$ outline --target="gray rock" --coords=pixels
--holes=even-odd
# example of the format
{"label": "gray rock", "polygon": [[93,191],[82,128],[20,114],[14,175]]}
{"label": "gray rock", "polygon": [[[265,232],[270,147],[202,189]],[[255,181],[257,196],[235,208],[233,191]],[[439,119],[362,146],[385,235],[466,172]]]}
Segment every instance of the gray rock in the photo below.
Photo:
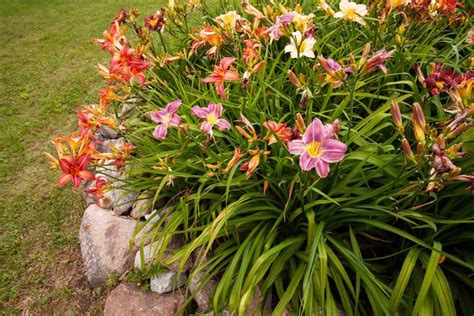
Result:
{"label": "gray rock", "polygon": [[131,215],[134,218],[139,219],[145,215],[147,215],[151,213],[153,209],[153,199],[149,197],[148,193],[143,192],[138,198],[138,199],[133,206],[132,210]]}
{"label": "gray rock", "polygon": [[82,256],[88,281],[94,286],[101,286],[105,284],[108,277],[113,274],[122,274],[130,268],[131,262],[129,243],[136,227],[136,221],[113,216],[111,212],[92,204],[85,210],[80,229],[79,237]]}
{"label": "gray rock", "polygon": [[102,153],[111,153],[114,147],[121,148],[125,143],[125,139],[123,138],[118,138],[116,139],[107,139],[103,141],[99,144],[97,146],[97,150]]}
{"label": "gray rock", "polygon": [[217,284],[216,280],[211,279],[204,284],[203,283],[205,280],[205,273],[198,271],[194,276],[189,284],[189,288],[192,296],[198,306],[198,312],[206,312],[212,309],[212,299],[215,288]]}
{"label": "gray rock", "polygon": [[132,192],[128,191],[118,188],[114,188],[106,191],[104,195],[101,199],[101,206],[104,208],[111,209],[117,215],[123,215],[130,211],[134,203],[138,197],[138,192]]}
{"label": "gray rock", "polygon": [[171,292],[183,286],[186,282],[187,277],[185,273],[178,274],[176,271],[172,271],[160,272],[150,280],[150,287],[151,291],[162,294]]}
{"label": "gray rock", "polygon": [[100,127],[99,131],[102,136],[106,139],[115,139],[119,137],[119,132],[105,125],[104,125]]}
{"label": "gray rock", "polygon": [[[141,253],[142,252],[138,251],[136,252],[134,264],[135,268],[141,269],[145,266],[155,263],[153,260],[156,255],[161,251],[162,245],[162,241],[156,241],[152,243],[143,247],[143,264],[142,266]],[[173,237],[169,244],[167,249],[165,250],[161,259],[161,265],[169,269],[174,271],[178,271],[180,261],[175,261],[170,264],[163,263],[174,255],[173,249],[174,250],[182,246],[182,242],[178,241],[179,237]],[[192,262],[190,257],[186,262],[181,272],[186,272],[192,267]]]}
{"label": "gray rock", "polygon": [[153,316],[157,315],[162,316],[173,316],[177,314],[182,310],[185,300],[183,294],[178,291],[167,294],[158,294],[151,292],[142,293],[141,289],[132,283],[122,283],[110,293],[105,303],[104,314],[106,316]]}
{"label": "gray rock", "polygon": [[124,103],[120,111],[119,116],[122,120],[123,119],[127,118],[133,109],[134,108],[130,105],[126,103]]}

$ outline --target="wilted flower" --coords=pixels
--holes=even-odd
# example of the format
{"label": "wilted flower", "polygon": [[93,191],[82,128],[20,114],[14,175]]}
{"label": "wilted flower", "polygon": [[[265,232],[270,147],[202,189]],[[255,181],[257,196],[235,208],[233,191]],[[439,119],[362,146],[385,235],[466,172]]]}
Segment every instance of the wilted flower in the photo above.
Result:
{"label": "wilted flower", "polygon": [[208,107],[206,108],[195,106],[192,109],[192,113],[200,118],[205,119],[201,124],[200,128],[203,132],[207,134],[212,135],[212,127],[217,124],[218,129],[221,131],[230,129],[230,123],[224,119],[220,119],[223,111],[223,106],[219,103],[210,102]]}
{"label": "wilted flower", "polygon": [[316,41],[313,37],[303,39],[303,34],[299,31],[292,33],[292,37],[290,39],[291,43],[285,46],[285,53],[290,53],[291,58],[298,58],[304,56],[311,58],[315,58],[315,53],[314,55],[313,47]]}
{"label": "wilted flower", "polygon": [[97,203],[100,207],[100,199],[104,196],[105,192],[104,192],[107,187],[107,182],[105,178],[101,176],[99,176],[95,178],[95,187],[85,190],[83,191],[88,194],[96,197],[96,205]]}
{"label": "wilted flower", "polygon": [[340,11],[334,14],[334,17],[344,19],[345,22],[354,21],[362,25],[367,25],[363,18],[368,12],[365,4],[359,4],[346,0],[341,0],[339,5]]}
{"label": "wilted flower", "polygon": [[319,119],[315,118],[311,124],[307,128],[302,138],[303,139],[294,140],[289,143],[289,150],[291,154],[300,155],[300,165],[303,170],[308,171],[315,168],[318,175],[322,178],[327,178],[329,171],[329,164],[338,162],[342,160],[347,149],[346,145],[338,140],[332,139],[333,135],[327,132],[325,128]]}
{"label": "wilted flower", "polygon": [[235,165],[244,155],[243,153],[242,155],[239,147],[236,147],[234,150],[234,154],[232,158],[227,165],[223,172],[225,173],[229,173]]}
{"label": "wilted flower", "polygon": [[239,76],[237,72],[231,65],[236,59],[235,57],[224,57],[220,62],[219,66],[214,66],[214,73],[210,76],[208,78],[202,79],[202,82],[207,83],[214,83],[217,93],[222,97],[220,98],[226,99],[224,87],[224,81],[239,81]]}
{"label": "wilted flower", "polygon": [[167,132],[169,126],[179,126],[181,120],[180,116],[176,114],[179,107],[182,103],[182,101],[178,99],[178,100],[172,102],[167,104],[166,108],[150,114],[151,119],[156,122],[159,123],[153,132],[153,136],[157,139],[161,140],[166,138]]}
{"label": "wilted flower", "polygon": [[263,127],[267,129],[268,131],[266,137],[267,140],[268,138],[268,143],[269,145],[273,144],[277,142],[275,135],[284,143],[288,143],[291,139],[292,137],[292,133],[291,128],[287,127],[287,123],[277,123],[274,121],[269,120],[263,123]]}

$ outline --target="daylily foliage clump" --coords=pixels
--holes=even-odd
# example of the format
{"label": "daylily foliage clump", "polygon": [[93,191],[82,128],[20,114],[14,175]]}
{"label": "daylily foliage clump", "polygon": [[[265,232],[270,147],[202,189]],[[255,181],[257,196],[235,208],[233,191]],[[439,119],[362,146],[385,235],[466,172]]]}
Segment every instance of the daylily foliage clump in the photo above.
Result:
{"label": "daylily foliage clump", "polygon": [[[167,261],[179,261],[181,269],[188,258],[200,254],[194,275],[201,275],[203,284],[212,279],[217,280],[211,307],[218,312],[227,308],[244,316],[256,291],[262,299],[261,308],[271,297],[273,313],[334,315],[341,308],[347,315],[472,314],[470,295],[473,291],[472,226],[474,218],[473,101],[474,71],[472,5],[455,0],[367,1],[270,1],[216,2],[203,0],[173,1],[150,16],[140,16],[138,10],[121,10],[96,44],[111,55],[110,64],[97,66],[107,84],[100,94],[99,105],[89,105],[78,111],[80,132],[72,137],[60,137],[55,140],[59,158],[48,155],[52,165],[64,171],[58,183],[72,182],[77,188],[84,178],[97,184],[87,192],[96,195],[98,204],[109,185],[92,171],[105,165],[126,173],[125,189],[146,192],[157,210],[167,210],[170,220],[153,221],[154,229],[145,234],[166,244],[174,233],[184,235],[187,243]],[[127,138],[127,144],[108,153],[99,153],[96,133],[102,128],[116,129]],[[132,108],[130,116],[116,118],[124,104]],[[146,269],[139,274],[145,281],[155,269]]]}

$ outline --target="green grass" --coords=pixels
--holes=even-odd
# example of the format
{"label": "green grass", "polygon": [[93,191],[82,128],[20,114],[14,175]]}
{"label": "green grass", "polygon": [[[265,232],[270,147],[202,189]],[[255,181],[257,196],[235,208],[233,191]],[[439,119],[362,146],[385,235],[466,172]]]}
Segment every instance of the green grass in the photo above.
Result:
{"label": "green grass", "polygon": [[59,171],[50,171],[41,152],[47,149],[54,135],[71,133],[76,127],[75,109],[82,104],[95,101],[97,93],[103,82],[94,67],[97,62],[106,60],[106,53],[101,52],[92,43],[93,38],[99,37],[119,8],[135,5],[147,14],[156,11],[166,1],[84,1],[76,2],[43,0],[31,2],[0,0],[0,16],[2,23],[0,60],[0,313],[32,312],[37,313],[87,312],[100,313],[105,290],[91,290],[84,278],[78,240],[78,230],[84,205],[79,192],[68,188],[59,188],[54,184]]}

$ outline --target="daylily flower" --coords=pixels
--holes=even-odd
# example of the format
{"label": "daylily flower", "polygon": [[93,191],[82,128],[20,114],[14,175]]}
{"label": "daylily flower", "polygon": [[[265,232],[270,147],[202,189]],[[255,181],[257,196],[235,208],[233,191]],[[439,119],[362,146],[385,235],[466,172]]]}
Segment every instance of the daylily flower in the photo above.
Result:
{"label": "daylily flower", "polygon": [[388,71],[384,64],[385,61],[393,55],[394,51],[395,50],[389,51],[387,52],[383,47],[382,49],[373,53],[373,55],[362,68],[361,71],[363,73],[370,73],[374,71],[378,68],[384,72],[386,74]]}
{"label": "daylily flower", "polygon": [[167,104],[166,108],[150,114],[151,119],[156,122],[159,123],[155,129],[153,135],[156,139],[161,140],[166,138],[167,132],[169,126],[179,126],[181,120],[180,116],[176,114],[178,107],[182,104],[182,100],[177,100]]}
{"label": "daylily flower", "polygon": [[220,27],[234,31],[236,27],[237,23],[242,17],[235,11],[230,11],[225,14],[219,16],[215,18],[215,20],[219,25]]}
{"label": "daylily flower", "polygon": [[352,73],[352,67],[344,68],[338,63],[331,58],[327,58],[327,59],[322,56],[317,57],[319,64],[323,69],[326,73],[326,77],[324,79],[325,84],[329,83],[334,87],[332,88],[337,88],[341,86],[344,82],[343,80],[347,77],[347,73]]}
{"label": "daylily flower", "polygon": [[315,118],[311,124],[307,128],[302,138],[303,139],[294,140],[289,143],[289,150],[291,154],[300,155],[300,166],[305,171],[309,171],[314,168],[315,168],[318,175],[322,178],[326,178],[330,172],[329,164],[338,162],[342,160],[347,149],[346,145],[338,140],[332,139],[332,133],[327,133],[323,124],[319,119]]}
{"label": "daylily flower", "polygon": [[96,176],[91,172],[87,170],[87,166],[90,160],[90,154],[82,154],[77,158],[70,156],[65,156],[59,160],[59,165],[63,172],[63,173],[58,180],[58,184],[64,185],[71,181],[74,187],[79,187],[83,179],[94,180]]}
{"label": "daylily flower", "polygon": [[138,53],[138,50],[132,49],[125,44],[121,47],[119,51],[114,54],[110,63],[109,72],[119,78],[121,78],[125,81],[129,82],[134,78],[138,80],[143,87],[145,80],[145,76],[144,71],[151,66],[146,62],[144,55]]}
{"label": "daylily flower", "polygon": [[436,63],[431,65],[431,72],[429,76],[425,79],[425,83],[431,96],[437,95],[443,91],[448,91],[451,87],[456,86],[460,83],[461,76],[455,73],[453,69],[444,69],[442,63]]}
{"label": "daylily flower", "polygon": [[235,57],[224,57],[220,62],[219,66],[214,66],[214,73],[210,76],[208,78],[202,79],[202,82],[207,83],[214,83],[217,93],[222,97],[220,98],[226,99],[224,87],[224,81],[239,81],[239,76],[237,72],[231,65],[236,59]]}
{"label": "daylily flower", "polygon": [[363,18],[368,12],[365,4],[358,4],[354,2],[346,0],[341,0],[339,5],[340,11],[334,14],[334,17],[343,19],[347,22],[354,21],[362,25],[367,25]]}
{"label": "daylily flower", "polygon": [[200,127],[203,132],[207,134],[212,135],[212,127],[217,124],[218,129],[221,131],[230,129],[230,123],[224,119],[220,119],[223,111],[223,106],[219,103],[210,102],[208,107],[206,108],[195,106],[192,109],[192,113],[200,118],[204,119]]}
{"label": "daylily flower", "polygon": [[292,37],[290,39],[291,43],[285,46],[285,53],[290,53],[291,58],[298,58],[302,56],[305,56],[309,58],[315,58],[315,55],[313,51],[313,47],[316,41],[313,37],[303,39],[303,34],[299,31],[292,33]]}
{"label": "daylily flower", "polygon": [[330,16],[334,16],[335,12],[334,11],[325,1],[326,0],[320,0],[320,7]]}
{"label": "daylily flower", "polygon": [[266,137],[267,140],[268,138],[268,143],[269,145],[273,144],[277,142],[275,135],[277,135],[280,140],[285,143],[288,143],[291,139],[293,134],[291,128],[287,127],[287,123],[277,123],[274,121],[269,120],[263,123],[263,127],[267,129],[268,131]]}
{"label": "daylily flower", "polygon": [[149,30],[154,31],[159,31],[163,32],[164,31],[165,21],[166,21],[164,15],[165,15],[165,11],[166,10],[162,9],[157,11],[154,15],[149,16],[145,18],[145,25]]}
{"label": "daylily flower", "polygon": [[417,102],[414,103],[412,118],[412,121],[415,137],[419,143],[424,145],[425,143],[425,137],[426,123],[423,111],[420,104]]}

